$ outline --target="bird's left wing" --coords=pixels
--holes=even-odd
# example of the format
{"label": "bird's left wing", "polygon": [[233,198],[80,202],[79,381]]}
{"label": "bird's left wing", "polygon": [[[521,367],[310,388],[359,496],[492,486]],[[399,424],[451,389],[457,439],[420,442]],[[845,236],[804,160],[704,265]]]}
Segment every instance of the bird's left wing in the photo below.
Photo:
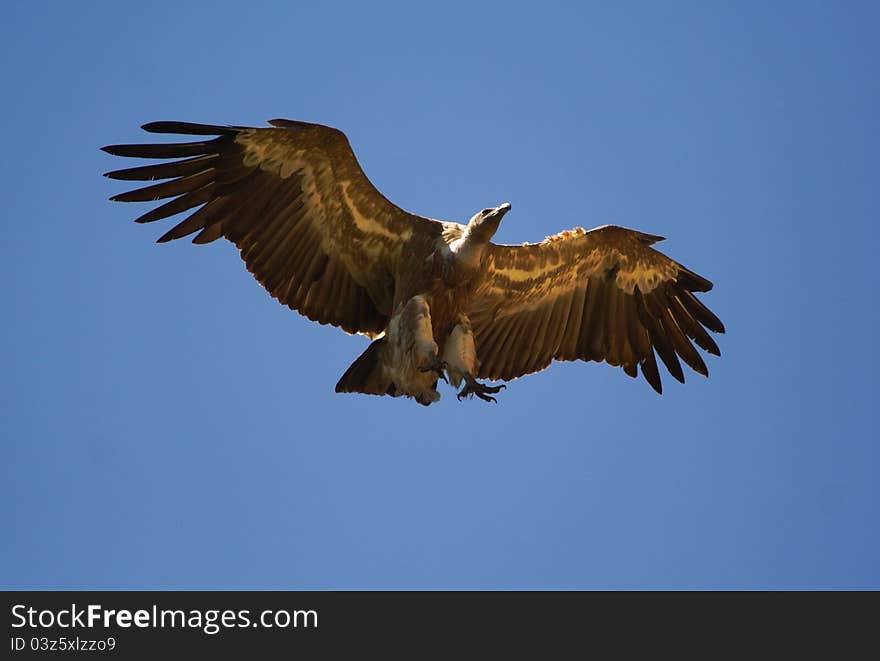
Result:
{"label": "bird's left wing", "polygon": [[343,132],[325,126],[288,120],[272,120],[273,129],[193,124],[181,122],[155,122],[142,127],[149,132],[217,137],[182,143],[119,145],[102,148],[113,155],[181,160],[109,172],[106,177],[123,180],[171,179],[113,197],[116,201],[146,201],[175,198],[136,219],[147,223],[200,207],[162,236],[160,243],[198,232],[192,242],[205,244],[224,236],[238,247],[249,271],[280,302],[318,322],[338,326],[349,332],[376,335],[386,327],[391,309],[398,260],[404,244],[416,232],[440,234],[442,224],[401,210],[374,188],[361,169]]}
{"label": "bird's left wing", "polygon": [[708,375],[708,370],[690,340],[711,354],[720,355],[719,348],[706,331],[725,332],[722,322],[695,297],[694,292],[710,291],[712,283],[649,246],[663,238],[621,227],[607,226],[588,231],[579,228],[550,237],[541,243],[512,246],[489,244],[487,259],[488,276],[477,291],[469,315],[474,330],[480,378],[510,379],[543,369],[553,360],[596,360],[622,367],[628,375],[636,377],[638,368],[657,393],[662,391],[654,350],[677,380],[685,381],[678,356],[699,374]]}

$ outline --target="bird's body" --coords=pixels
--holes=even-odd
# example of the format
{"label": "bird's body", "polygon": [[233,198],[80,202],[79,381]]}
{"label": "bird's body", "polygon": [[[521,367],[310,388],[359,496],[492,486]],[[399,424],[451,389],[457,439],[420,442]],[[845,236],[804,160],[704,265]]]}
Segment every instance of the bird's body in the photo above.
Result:
{"label": "bird's body", "polygon": [[[427,405],[440,398],[436,388],[438,379],[448,374],[451,385],[458,387],[464,377],[476,374],[476,356],[473,334],[467,314],[475,293],[485,277],[482,255],[489,240],[485,233],[468,233],[468,227],[448,222],[442,232],[434,237],[416,234],[404,244],[401,257],[400,276],[396,284],[392,315],[384,337],[374,341],[375,347],[368,348],[365,359],[374,359],[392,394],[410,396]],[[337,390],[361,392],[361,385],[343,376]],[[486,210],[494,214],[494,226],[511,206],[507,204],[496,209]],[[485,395],[498,389],[472,384],[471,388]],[[487,218],[478,214],[477,222]]]}
{"label": "bird's body", "polygon": [[489,401],[502,387],[479,382],[477,378],[509,379],[545,368],[552,360],[604,360],[636,377],[638,367],[657,392],[661,390],[654,349],[677,380],[684,381],[677,355],[700,374],[708,370],[689,340],[713,354],[720,352],[704,328],[723,333],[722,323],[691,292],[711,289],[708,281],[649,247],[661,238],[614,226],[566,231],[537,244],[502,246],[490,242],[510,204],[484,209],[465,224],[437,221],[403,211],[382,196],[363,174],[344,135],[333,128],[287,120],[273,120],[273,128],[228,127],[168,122],[145,125],[146,131],[219,136],[183,144],[122,145],[103,148],[116,155],[184,160],[107,173],[112,178],[128,180],[173,179],[114,197],[124,202],[176,198],[137,219],[146,223],[203,205],[162,237],[160,242],[199,232],[192,241],[203,244],[224,236],[237,245],[249,270],[276,299],[310,318],[374,338],[365,352],[349,367],[336,386],[336,391],[412,397],[425,406],[439,399],[438,379],[464,386],[458,396],[475,395]]}

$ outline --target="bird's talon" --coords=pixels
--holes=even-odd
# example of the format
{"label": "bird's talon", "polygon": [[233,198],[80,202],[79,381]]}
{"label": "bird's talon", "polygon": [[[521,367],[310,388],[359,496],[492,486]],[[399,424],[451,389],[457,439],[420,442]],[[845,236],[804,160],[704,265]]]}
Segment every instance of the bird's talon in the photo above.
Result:
{"label": "bird's talon", "polygon": [[440,380],[441,379],[448,384],[448,381],[444,371],[448,368],[447,362],[434,357],[428,364],[419,368],[420,372],[434,372]]}
{"label": "bird's talon", "polygon": [[479,382],[472,378],[466,380],[466,384],[456,396],[459,401],[466,397],[471,397],[475,395],[483,401],[497,403],[497,398],[490,396],[495,394],[506,388],[506,384],[500,384],[497,386],[490,386]]}

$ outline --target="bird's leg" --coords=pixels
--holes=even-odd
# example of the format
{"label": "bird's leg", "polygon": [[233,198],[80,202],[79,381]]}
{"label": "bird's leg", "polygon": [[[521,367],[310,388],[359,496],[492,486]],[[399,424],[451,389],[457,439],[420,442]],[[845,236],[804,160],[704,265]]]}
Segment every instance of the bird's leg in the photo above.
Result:
{"label": "bird's leg", "polygon": [[472,375],[467,373],[462,376],[466,384],[457,395],[459,401],[466,397],[474,395],[483,400],[489,402],[496,402],[498,401],[490,395],[496,394],[507,387],[503,384],[496,386],[489,386],[483,383],[478,382]]}
{"label": "bird's leg", "polygon": [[442,360],[437,356],[436,352],[432,352],[430,356],[428,364],[419,368],[421,372],[433,372],[437,374],[438,378],[443,380],[444,382],[448,383],[445,372],[448,366],[446,361]]}

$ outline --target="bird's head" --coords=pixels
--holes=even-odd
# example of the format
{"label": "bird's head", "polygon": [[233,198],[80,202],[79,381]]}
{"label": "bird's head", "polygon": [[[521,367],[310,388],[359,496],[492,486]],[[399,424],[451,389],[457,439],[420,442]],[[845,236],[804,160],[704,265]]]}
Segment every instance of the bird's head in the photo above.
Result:
{"label": "bird's head", "polygon": [[496,207],[486,208],[475,214],[470,220],[467,227],[467,232],[470,237],[487,242],[496,232],[502,218],[511,208],[510,203],[505,202]]}

